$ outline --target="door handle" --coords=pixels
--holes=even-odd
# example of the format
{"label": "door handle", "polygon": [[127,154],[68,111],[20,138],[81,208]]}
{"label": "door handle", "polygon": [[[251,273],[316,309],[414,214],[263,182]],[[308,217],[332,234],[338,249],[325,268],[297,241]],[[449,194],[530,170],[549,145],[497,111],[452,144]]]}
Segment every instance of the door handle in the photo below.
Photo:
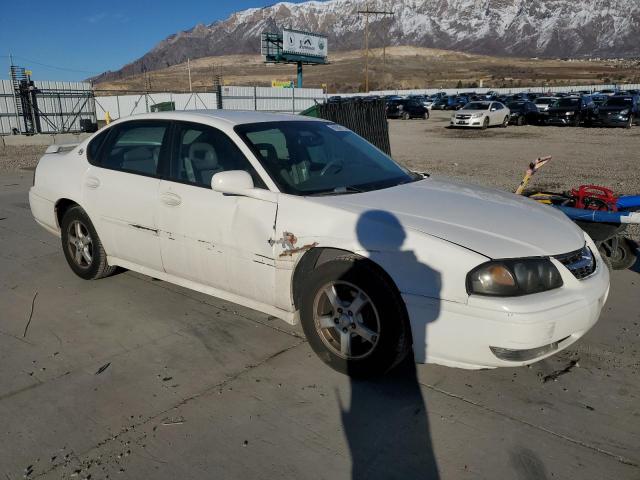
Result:
{"label": "door handle", "polygon": [[97,188],[100,184],[100,180],[98,178],[94,177],[87,177],[86,181],[85,182],[86,186],[93,189]]}
{"label": "door handle", "polygon": [[169,206],[179,206],[182,202],[182,200],[180,196],[176,194],[169,192],[165,192],[161,194],[161,198],[162,202]]}

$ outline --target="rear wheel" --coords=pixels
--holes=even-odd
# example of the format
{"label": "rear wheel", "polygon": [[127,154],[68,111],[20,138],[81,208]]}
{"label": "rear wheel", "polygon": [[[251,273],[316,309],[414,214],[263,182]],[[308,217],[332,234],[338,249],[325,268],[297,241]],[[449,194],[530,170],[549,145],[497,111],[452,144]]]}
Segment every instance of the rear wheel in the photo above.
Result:
{"label": "rear wheel", "polygon": [[301,324],[311,347],[324,362],[337,371],[356,377],[382,375],[399,363],[410,350],[410,332],[404,305],[394,286],[368,260],[355,256],[345,256],[318,266],[306,279],[301,300]]}
{"label": "rear wheel", "polygon": [[509,118],[510,117],[506,116],[503,121],[501,125],[502,128],[507,128],[507,127],[509,123]]}
{"label": "rear wheel", "polygon": [[61,224],[61,232],[62,246],[65,257],[71,269],[80,277],[87,280],[103,278],[114,273],[117,267],[108,266],[106,253],[96,232],[86,212],[79,205],[71,208],[64,214]]}

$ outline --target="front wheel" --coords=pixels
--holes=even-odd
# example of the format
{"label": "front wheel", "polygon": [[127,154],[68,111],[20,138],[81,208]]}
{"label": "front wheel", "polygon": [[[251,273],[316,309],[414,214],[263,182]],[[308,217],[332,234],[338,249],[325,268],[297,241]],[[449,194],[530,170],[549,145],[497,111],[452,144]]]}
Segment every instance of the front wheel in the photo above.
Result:
{"label": "front wheel", "polygon": [[634,121],[633,115],[629,115],[629,118],[626,125],[625,124],[625,128],[630,129],[632,128]]}
{"label": "front wheel", "polygon": [[409,120],[410,118],[410,114],[408,112],[404,112],[402,116],[402,119],[405,120]]}
{"label": "front wheel", "polygon": [[62,246],[65,257],[71,269],[80,277],[87,280],[103,278],[114,273],[116,268],[108,265],[106,253],[95,229],[85,211],[79,205],[71,208],[64,214],[61,224],[61,234]]}
{"label": "front wheel", "polygon": [[485,130],[489,127],[489,123],[490,123],[488,116],[487,118],[486,116],[483,122],[482,129]]}
{"label": "front wheel", "polygon": [[520,116],[517,119],[517,126],[523,126],[525,124],[524,117]]}
{"label": "front wheel", "polygon": [[429,119],[430,115],[428,111],[427,110],[424,114],[424,119],[427,120]]}
{"label": "front wheel", "polygon": [[355,256],[345,256],[318,266],[306,279],[301,300],[301,324],[311,347],[324,362],[337,371],[354,377],[373,376],[384,374],[400,362],[410,350],[410,333],[406,312],[401,298],[394,287],[368,260]]}

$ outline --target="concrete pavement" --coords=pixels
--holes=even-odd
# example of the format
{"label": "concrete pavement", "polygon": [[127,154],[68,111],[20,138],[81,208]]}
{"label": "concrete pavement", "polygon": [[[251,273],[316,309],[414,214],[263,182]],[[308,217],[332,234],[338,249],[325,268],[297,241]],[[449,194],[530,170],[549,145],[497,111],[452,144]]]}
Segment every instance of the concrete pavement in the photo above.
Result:
{"label": "concrete pavement", "polygon": [[102,478],[347,479],[376,478],[635,479],[640,478],[640,327],[639,272],[614,272],[611,295],[599,324],[570,349],[529,368],[469,371],[409,363],[379,382],[356,382],[334,372],[317,359],[298,330],[254,311],[128,271],[93,283],[78,279],[66,265],[58,240],[43,231],[31,218],[26,197],[33,173],[0,175],[0,476],[7,478]]}

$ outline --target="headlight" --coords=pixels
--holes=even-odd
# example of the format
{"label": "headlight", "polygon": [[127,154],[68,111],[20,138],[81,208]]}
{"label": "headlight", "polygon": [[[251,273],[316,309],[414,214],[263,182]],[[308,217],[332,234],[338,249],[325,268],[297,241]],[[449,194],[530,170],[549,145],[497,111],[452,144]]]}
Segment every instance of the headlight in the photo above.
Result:
{"label": "headlight", "polygon": [[545,291],[557,288],[563,285],[562,279],[557,269],[549,258],[527,258],[523,259],[508,259],[491,261],[474,268],[467,276],[467,290],[469,294],[473,294],[504,297],[526,295]]}
{"label": "headlight", "polygon": [[629,113],[629,109],[626,109],[621,111],[618,113],[621,115],[628,115]]}
{"label": "headlight", "polygon": [[572,115],[575,115],[575,112],[573,111],[569,111],[564,114],[570,116]]}
{"label": "headlight", "polygon": [[476,113],[472,114],[471,118],[480,118],[484,116],[484,113]]}

